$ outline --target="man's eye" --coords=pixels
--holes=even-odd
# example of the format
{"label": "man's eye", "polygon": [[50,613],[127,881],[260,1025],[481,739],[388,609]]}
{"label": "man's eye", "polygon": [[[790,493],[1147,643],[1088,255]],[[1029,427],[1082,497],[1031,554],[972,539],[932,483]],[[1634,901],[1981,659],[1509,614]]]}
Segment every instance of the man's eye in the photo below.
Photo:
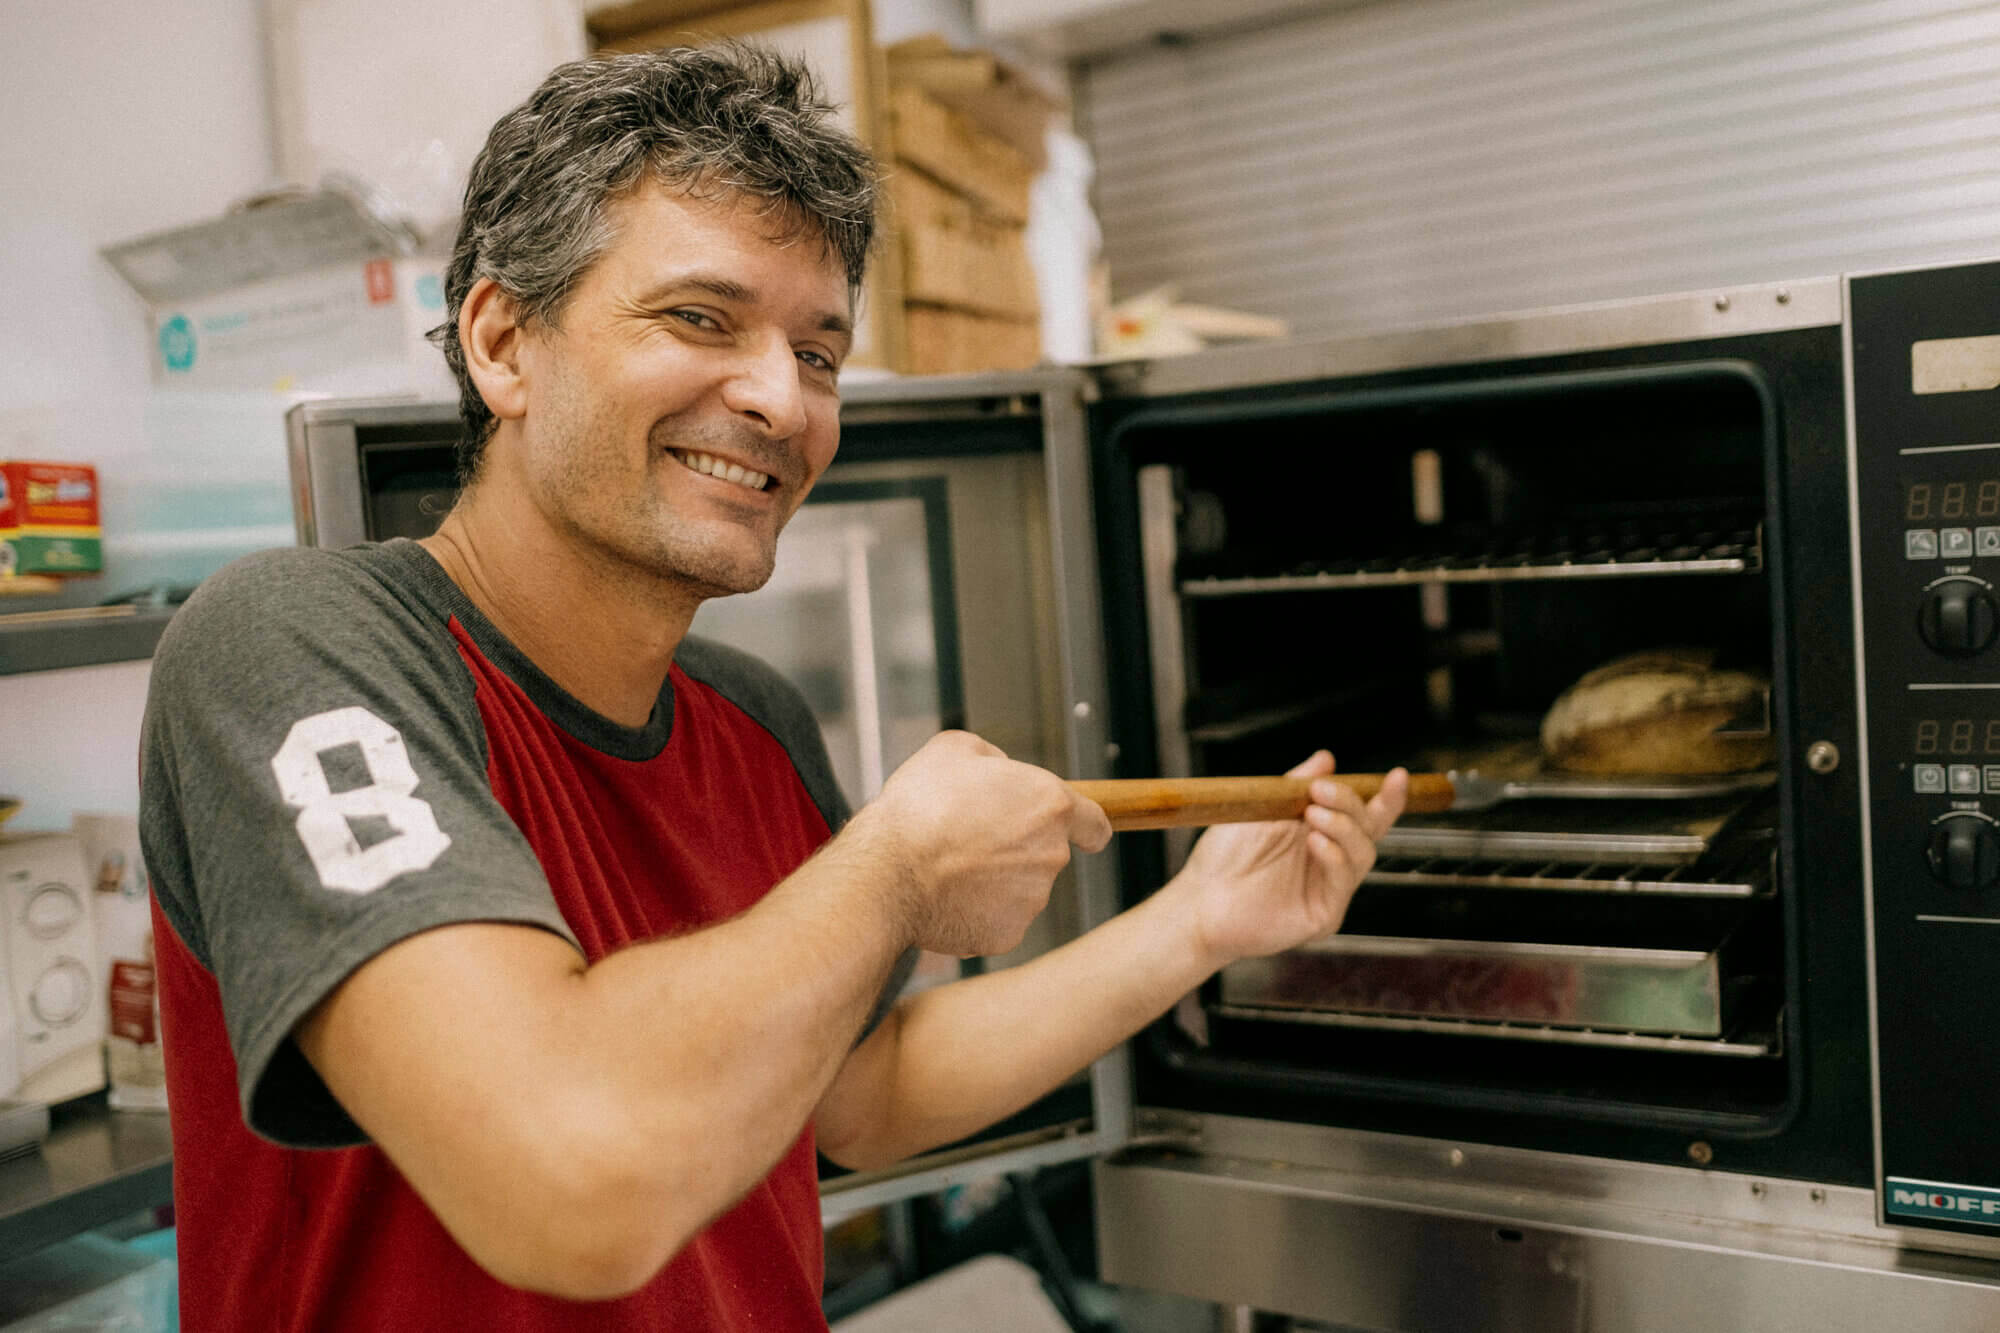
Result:
{"label": "man's eye", "polygon": [[670,312],[671,316],[695,327],[707,330],[719,330],[721,326],[713,317],[699,310],[683,309]]}
{"label": "man's eye", "polygon": [[830,372],[836,368],[830,358],[818,352],[807,349],[801,349],[797,354],[799,358],[814,368]]}

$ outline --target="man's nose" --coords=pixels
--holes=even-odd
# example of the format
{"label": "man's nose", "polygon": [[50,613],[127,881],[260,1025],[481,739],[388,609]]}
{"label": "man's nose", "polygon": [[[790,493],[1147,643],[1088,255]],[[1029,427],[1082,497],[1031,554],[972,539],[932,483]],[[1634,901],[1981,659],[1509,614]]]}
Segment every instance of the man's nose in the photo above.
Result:
{"label": "man's nose", "polygon": [[798,360],[787,340],[776,334],[745,348],[742,357],[724,387],[724,403],[732,410],[749,418],[772,439],[789,439],[805,429],[807,416]]}

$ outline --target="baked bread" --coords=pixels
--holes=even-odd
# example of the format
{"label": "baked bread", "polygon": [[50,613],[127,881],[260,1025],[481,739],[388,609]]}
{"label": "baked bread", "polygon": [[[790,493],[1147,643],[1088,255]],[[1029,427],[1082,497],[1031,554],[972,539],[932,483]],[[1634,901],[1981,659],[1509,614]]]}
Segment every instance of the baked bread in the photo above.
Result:
{"label": "baked bread", "polygon": [[1586,674],[1558,698],[1544,719],[1540,738],[1549,767],[1583,773],[1692,775],[1742,772],[1770,764],[1776,755],[1771,734],[1718,736],[1714,733],[1752,708],[1769,689],[1768,677],[1746,671],[1714,669],[1711,650],[1670,648],[1618,658]]}

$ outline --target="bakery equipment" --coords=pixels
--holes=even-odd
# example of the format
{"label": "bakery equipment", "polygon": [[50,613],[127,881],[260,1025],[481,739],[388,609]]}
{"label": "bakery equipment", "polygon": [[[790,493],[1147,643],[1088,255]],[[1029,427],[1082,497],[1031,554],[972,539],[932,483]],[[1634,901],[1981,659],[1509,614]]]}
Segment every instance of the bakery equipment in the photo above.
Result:
{"label": "bakery equipment", "polygon": [[[1754,286],[1070,372],[850,386],[834,482],[947,461],[961,502],[991,455],[1038,497],[1005,560],[959,567],[958,594],[977,608],[984,576],[1039,580],[1034,641],[1034,670],[1014,672],[1062,740],[1038,760],[1076,781],[1278,775],[1323,745],[1353,774],[1392,768],[1540,782],[1539,728],[1554,699],[1591,669],[1633,652],[1692,644],[1770,685],[1727,729],[1768,733],[1774,762],[1739,786],[1698,796],[1531,798],[1406,817],[1385,842],[1336,942],[1229,968],[1059,1094],[978,1143],[826,1186],[828,1215],[1048,1162],[1094,1156],[1101,1270],[1106,1279],[1361,1328],[1681,1328],[1984,1327],[2000,1304],[2000,1148],[1983,1115],[2000,1008],[2000,428],[2000,263]],[[328,545],[376,534],[431,483],[451,412],[314,404],[294,416],[305,530]],[[1060,935],[1139,901],[1181,864],[1192,828],[1121,834],[1059,900]],[[958,616],[958,636],[993,630],[984,610]]]}

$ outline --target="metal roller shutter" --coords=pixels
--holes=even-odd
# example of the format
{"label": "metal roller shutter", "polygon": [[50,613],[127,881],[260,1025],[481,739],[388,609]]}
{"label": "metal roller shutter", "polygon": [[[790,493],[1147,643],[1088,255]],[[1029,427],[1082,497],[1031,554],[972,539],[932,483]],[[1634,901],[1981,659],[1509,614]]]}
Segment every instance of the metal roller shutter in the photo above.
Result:
{"label": "metal roller shutter", "polygon": [[1097,203],[1117,297],[1173,281],[1189,299],[1284,316],[1301,336],[1655,293],[2000,254],[2000,5],[1924,0],[1397,0],[1322,12],[1251,30],[1111,54],[1079,66],[1080,115],[1098,161]]}

